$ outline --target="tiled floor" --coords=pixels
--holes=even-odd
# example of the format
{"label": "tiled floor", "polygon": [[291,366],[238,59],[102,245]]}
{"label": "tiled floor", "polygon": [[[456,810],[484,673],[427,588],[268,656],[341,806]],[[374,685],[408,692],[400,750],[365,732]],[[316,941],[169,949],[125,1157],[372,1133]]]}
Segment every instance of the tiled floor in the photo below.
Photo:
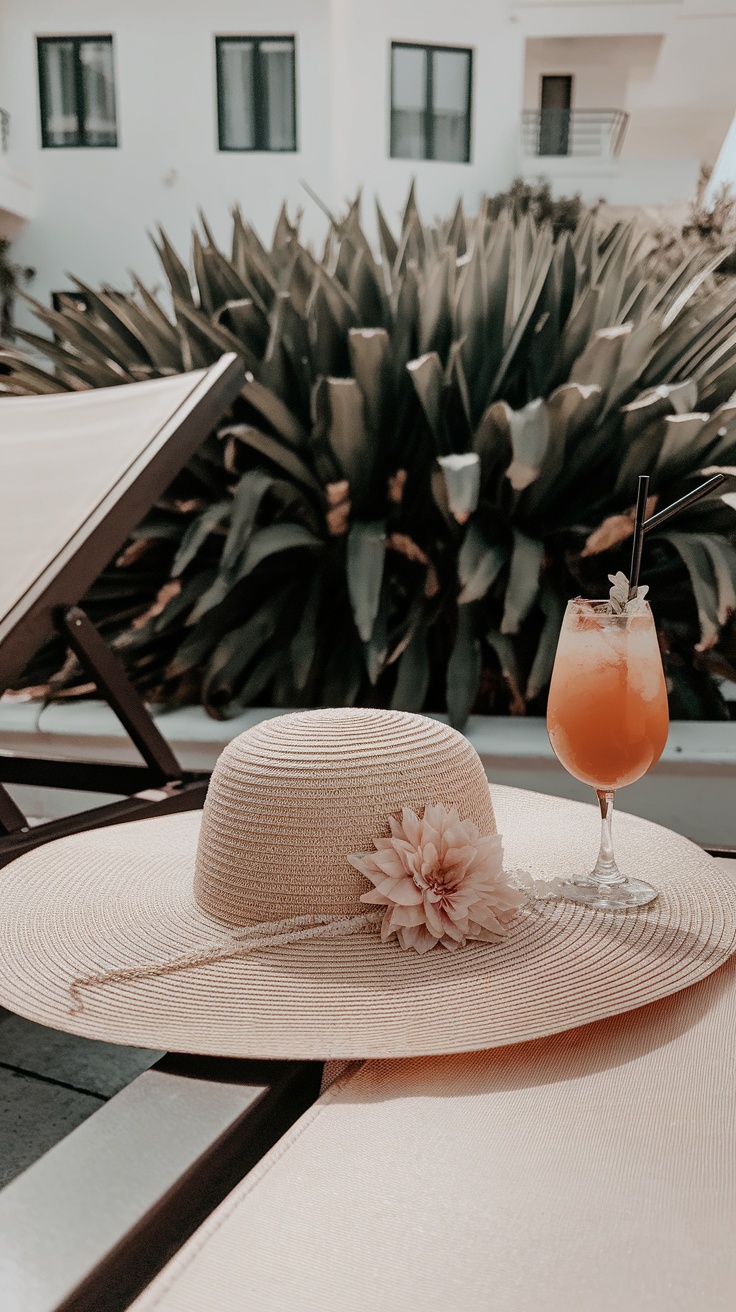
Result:
{"label": "tiled floor", "polygon": [[0,1009],[0,1189],[158,1059],[160,1053],[89,1040],[47,1029]]}

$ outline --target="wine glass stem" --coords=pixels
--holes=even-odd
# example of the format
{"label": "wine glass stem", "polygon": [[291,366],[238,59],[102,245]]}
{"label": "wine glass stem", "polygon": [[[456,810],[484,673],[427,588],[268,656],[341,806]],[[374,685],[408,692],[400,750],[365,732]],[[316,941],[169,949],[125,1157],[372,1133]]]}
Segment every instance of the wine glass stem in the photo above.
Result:
{"label": "wine glass stem", "polygon": [[596,881],[610,885],[622,883],[624,879],[617,867],[613,851],[612,826],[615,792],[611,790],[605,790],[595,789],[601,812],[601,843],[597,861],[592,876]]}

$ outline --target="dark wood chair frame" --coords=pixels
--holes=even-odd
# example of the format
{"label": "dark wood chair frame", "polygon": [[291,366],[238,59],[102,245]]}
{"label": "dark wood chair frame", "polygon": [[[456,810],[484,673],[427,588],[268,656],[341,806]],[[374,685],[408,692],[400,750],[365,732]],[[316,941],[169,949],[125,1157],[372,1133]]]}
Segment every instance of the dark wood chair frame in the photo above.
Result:
{"label": "dark wood chair frame", "polygon": [[[155,815],[199,808],[204,801],[209,774],[183,770],[125,673],[124,667],[78,604],[80,598],[240,393],[246,376],[243,363],[233,354],[223,356],[166,422],[153,441],[27,594],[0,624],[0,693],[11,687],[40,646],[57,632],[62,634],[129,735],[144,761],[141,766],[21,755],[12,751],[0,753],[0,868],[29,849],[73,833]],[[111,794],[123,799],[32,827],[4,785],[23,784]]]}

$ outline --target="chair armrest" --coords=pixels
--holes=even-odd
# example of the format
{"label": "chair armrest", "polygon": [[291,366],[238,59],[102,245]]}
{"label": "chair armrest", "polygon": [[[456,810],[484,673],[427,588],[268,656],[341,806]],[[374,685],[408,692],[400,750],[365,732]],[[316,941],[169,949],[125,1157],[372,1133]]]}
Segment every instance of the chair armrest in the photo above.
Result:
{"label": "chair armrest", "polygon": [[125,1088],[0,1193],[0,1282],[4,1312],[122,1312],[227,1193],[318,1096],[322,1068],[319,1063],[256,1062],[168,1055]]}

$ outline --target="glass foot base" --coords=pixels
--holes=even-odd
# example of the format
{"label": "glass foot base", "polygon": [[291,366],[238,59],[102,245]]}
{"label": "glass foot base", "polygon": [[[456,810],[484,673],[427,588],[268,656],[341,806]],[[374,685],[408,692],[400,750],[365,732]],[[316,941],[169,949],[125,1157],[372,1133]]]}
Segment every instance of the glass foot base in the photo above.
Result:
{"label": "glass foot base", "polygon": [[648,904],[657,897],[657,890],[643,881],[626,878],[623,882],[616,884],[606,884],[590,881],[569,882],[563,885],[560,890],[561,896],[568,900],[600,910],[623,910]]}

